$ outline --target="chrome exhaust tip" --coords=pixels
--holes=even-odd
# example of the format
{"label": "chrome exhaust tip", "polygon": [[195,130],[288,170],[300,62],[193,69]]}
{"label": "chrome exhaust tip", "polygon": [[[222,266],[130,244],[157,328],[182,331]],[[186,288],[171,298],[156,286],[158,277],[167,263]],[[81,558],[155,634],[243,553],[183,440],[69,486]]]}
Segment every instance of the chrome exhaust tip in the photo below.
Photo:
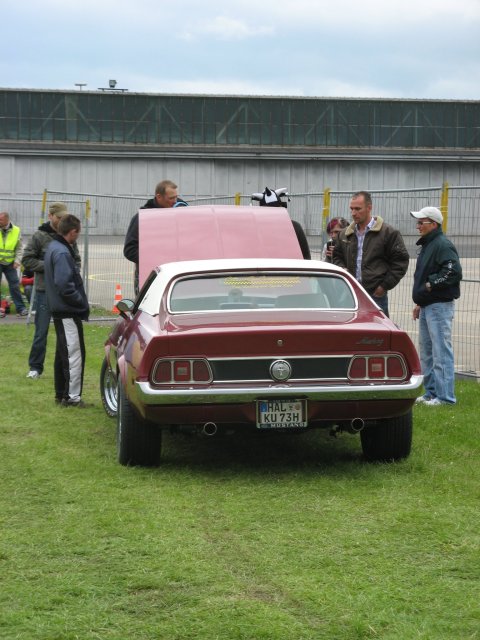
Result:
{"label": "chrome exhaust tip", "polygon": [[361,418],[354,418],[353,420],[352,418],[350,425],[353,432],[357,433],[361,431],[364,428],[365,424],[364,420]]}
{"label": "chrome exhaust tip", "polygon": [[201,433],[206,436],[213,436],[217,433],[218,429],[217,425],[212,422],[208,422],[203,425],[203,426],[201,430]]}

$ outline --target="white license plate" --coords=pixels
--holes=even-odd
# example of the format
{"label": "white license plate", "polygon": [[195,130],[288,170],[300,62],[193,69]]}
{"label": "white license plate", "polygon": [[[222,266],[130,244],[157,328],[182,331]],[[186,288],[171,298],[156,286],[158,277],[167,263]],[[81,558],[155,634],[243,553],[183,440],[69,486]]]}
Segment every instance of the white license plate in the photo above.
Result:
{"label": "white license plate", "polygon": [[303,428],[307,427],[307,421],[306,400],[288,399],[271,399],[267,400],[257,400],[257,428],[262,429],[276,429]]}

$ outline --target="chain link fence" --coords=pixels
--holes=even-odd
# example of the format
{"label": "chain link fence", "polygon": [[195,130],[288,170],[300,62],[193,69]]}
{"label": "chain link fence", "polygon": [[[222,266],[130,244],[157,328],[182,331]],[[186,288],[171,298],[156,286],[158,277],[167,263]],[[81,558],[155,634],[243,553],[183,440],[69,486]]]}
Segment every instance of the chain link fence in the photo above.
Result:
{"label": "chain link fence", "polygon": [[[416,242],[418,238],[414,221],[409,212],[430,205],[441,207],[445,219],[444,230],[458,249],[463,269],[462,296],[457,302],[454,330],[456,369],[460,375],[480,377],[480,240],[477,222],[480,218],[480,186],[443,186],[431,188],[372,190],[373,212],[401,231],[411,258],[410,266],[406,275],[396,288],[389,293],[390,317],[411,335],[414,342],[418,343],[418,325],[413,321],[411,293],[417,252]],[[47,220],[48,204],[54,201],[64,201],[71,212],[81,219],[83,228],[79,243],[82,256],[83,276],[91,305],[110,310],[113,306],[116,285],[120,285],[123,297],[134,298],[133,281],[134,265],[123,257],[123,244],[126,230],[131,218],[149,197],[75,193],[46,190],[42,198],[1,198],[1,210],[9,211],[12,221],[21,227],[25,243],[43,220]],[[313,258],[319,259],[326,236],[326,224],[329,218],[343,217],[350,221],[349,204],[352,192],[324,190],[316,193],[290,193],[288,207],[290,215],[305,227]],[[191,205],[218,204],[251,204],[250,194],[246,195],[238,194],[195,199],[184,196]]]}

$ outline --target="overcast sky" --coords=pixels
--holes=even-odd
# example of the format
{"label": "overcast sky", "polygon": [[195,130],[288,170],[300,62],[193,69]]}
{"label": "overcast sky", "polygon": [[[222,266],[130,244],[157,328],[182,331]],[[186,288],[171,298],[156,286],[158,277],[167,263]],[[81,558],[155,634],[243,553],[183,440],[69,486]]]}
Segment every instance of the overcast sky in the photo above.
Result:
{"label": "overcast sky", "polygon": [[2,52],[0,58],[0,86],[13,88],[76,89],[76,83],[86,83],[86,91],[108,86],[109,79],[117,80],[117,88],[125,88],[132,92],[171,93],[455,99],[480,99],[480,0],[211,0],[22,0],[0,0],[2,23]]}

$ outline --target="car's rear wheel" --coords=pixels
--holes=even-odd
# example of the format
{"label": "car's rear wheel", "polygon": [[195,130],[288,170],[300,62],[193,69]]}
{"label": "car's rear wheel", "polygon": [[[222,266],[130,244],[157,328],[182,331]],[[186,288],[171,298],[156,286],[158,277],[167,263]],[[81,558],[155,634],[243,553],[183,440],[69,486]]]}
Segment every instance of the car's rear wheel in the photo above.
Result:
{"label": "car's rear wheel", "polygon": [[411,451],[412,437],[412,411],[410,410],[407,414],[393,418],[381,420],[371,424],[367,424],[360,433],[362,448],[364,456],[368,461],[388,462],[397,460],[408,457]]}
{"label": "car's rear wheel", "polygon": [[162,432],[160,428],[137,415],[127,397],[123,385],[119,379],[118,386],[117,442],[118,460],[122,465],[143,466],[156,466],[160,465]]}
{"label": "car's rear wheel", "polygon": [[100,377],[100,388],[102,403],[108,416],[113,417],[117,415],[118,406],[117,387],[117,381],[116,376],[109,366],[106,358],[104,358],[101,368]]}

